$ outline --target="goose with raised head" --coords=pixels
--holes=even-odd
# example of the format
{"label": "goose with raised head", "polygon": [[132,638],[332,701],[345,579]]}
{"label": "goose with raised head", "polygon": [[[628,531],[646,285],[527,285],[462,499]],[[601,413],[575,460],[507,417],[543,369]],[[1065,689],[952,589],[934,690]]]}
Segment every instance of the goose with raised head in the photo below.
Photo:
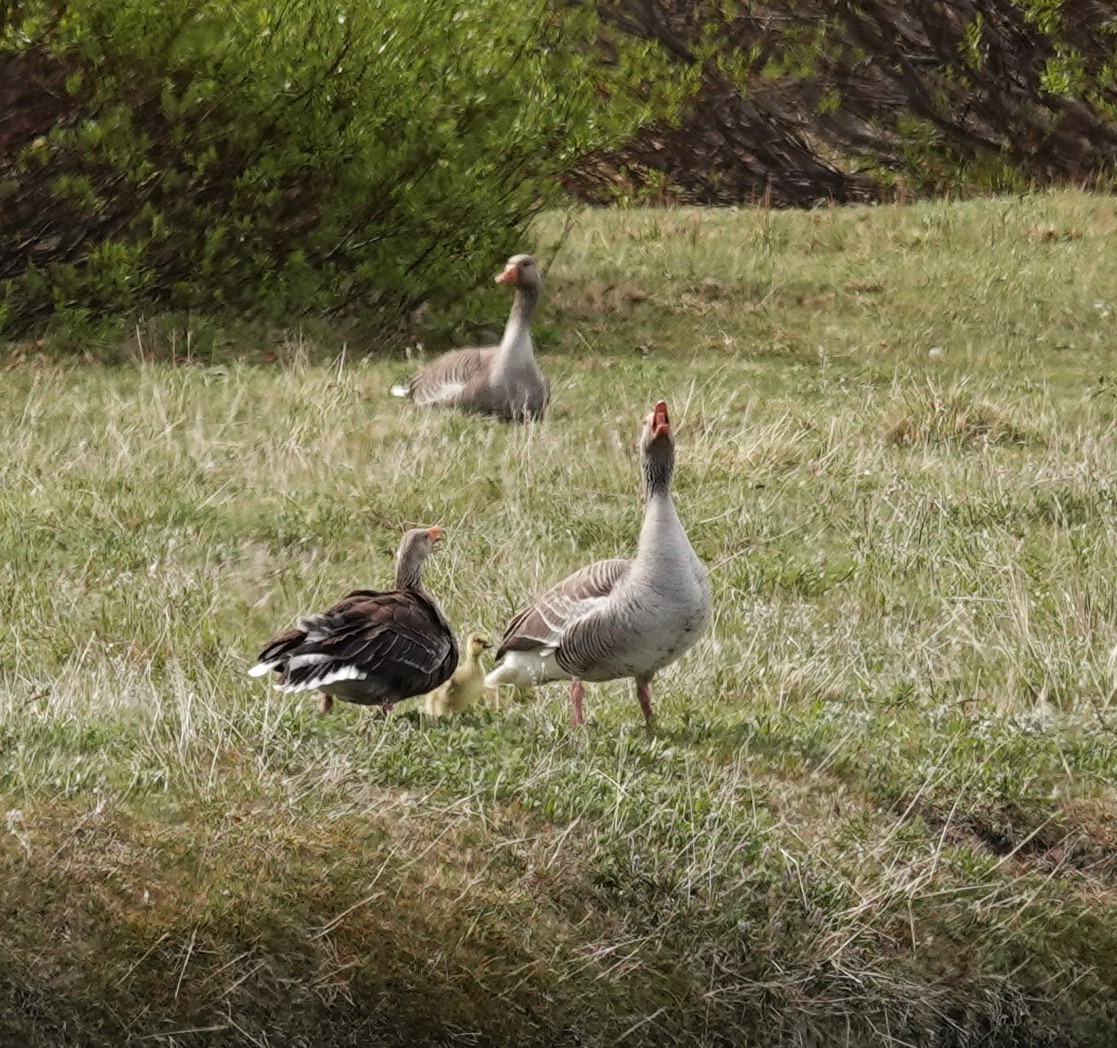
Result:
{"label": "goose with raised head", "polygon": [[398,701],[433,690],[451,677],[458,663],[458,652],[454,635],[434,598],[424,590],[421,577],[423,565],[442,535],[441,527],[411,529],[404,534],[397,555],[396,587],[390,591],[354,590],[323,612],[298,618],[295,627],[268,640],[248,674],[255,677],[275,672],[275,689],[285,692],[320,691],[320,713],[328,713],[335,698],[362,705],[379,705],[385,710]]}
{"label": "goose with raised head", "polygon": [[649,729],[655,727],[650,684],[656,672],[676,660],[699,640],[711,616],[711,593],[706,570],[690,544],[671,498],[671,483],[675,462],[675,446],[666,403],[660,400],[644,421],[639,447],[645,510],[635,559],[609,559],[593,563],[562,580],[511,620],[497,652],[498,666],[486,677],[486,685],[512,684],[523,688],[554,680],[570,679],[574,726],[583,724],[584,681],[598,682],[631,677]]}
{"label": "goose with raised head", "polygon": [[531,255],[519,254],[510,258],[504,270],[496,276],[496,282],[512,286],[515,290],[511,311],[500,342],[497,346],[461,348],[442,355],[420,371],[406,384],[394,386],[391,394],[409,399],[418,406],[443,406],[518,421],[530,420],[542,416],[549,402],[549,388],[535,358],[531,334],[531,323],[541,290],[542,282],[538,264]]}

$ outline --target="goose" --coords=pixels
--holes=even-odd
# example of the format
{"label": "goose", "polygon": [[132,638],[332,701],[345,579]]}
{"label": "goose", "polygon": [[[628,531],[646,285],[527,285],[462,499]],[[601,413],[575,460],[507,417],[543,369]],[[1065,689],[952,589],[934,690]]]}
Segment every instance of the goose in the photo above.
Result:
{"label": "goose", "polygon": [[523,689],[549,681],[570,679],[574,727],[583,724],[584,681],[598,682],[631,677],[649,730],[656,727],[651,698],[651,682],[656,672],[676,660],[699,640],[711,616],[711,595],[707,572],[688,540],[673,503],[670,488],[675,462],[675,446],[666,403],[660,400],[644,421],[639,447],[645,509],[636,558],[599,560],[563,579],[512,619],[495,654],[499,664],[486,676],[486,686],[512,684]]}
{"label": "goose", "polygon": [[400,700],[430,691],[449,679],[458,664],[458,652],[454,635],[435,600],[426,592],[421,583],[422,565],[442,536],[439,526],[405,531],[398,551],[395,590],[354,590],[323,612],[297,618],[295,627],[268,640],[248,674],[257,677],[276,672],[275,688],[285,693],[319,690],[321,715],[330,712],[334,698],[362,705],[378,704],[384,711]]}
{"label": "goose", "polygon": [[490,647],[489,641],[481,634],[473,633],[468,636],[465,648],[465,660],[457,667],[450,680],[425,696],[425,711],[428,716],[439,717],[449,713],[459,713],[476,703],[483,695],[485,673],[480,660],[481,653]]}
{"label": "goose", "polygon": [[535,359],[530,329],[532,317],[541,291],[541,278],[536,260],[528,254],[518,254],[509,259],[503,271],[495,277],[496,282],[513,286],[515,290],[511,311],[499,346],[456,349],[437,358],[405,384],[392,386],[392,395],[407,398],[420,407],[444,406],[516,421],[524,421],[542,416],[549,401],[548,385]]}

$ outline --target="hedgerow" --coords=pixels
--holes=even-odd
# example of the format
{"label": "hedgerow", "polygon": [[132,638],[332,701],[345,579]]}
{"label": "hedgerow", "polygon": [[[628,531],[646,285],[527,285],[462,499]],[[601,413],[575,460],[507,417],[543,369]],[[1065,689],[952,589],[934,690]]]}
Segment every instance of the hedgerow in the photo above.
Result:
{"label": "hedgerow", "polygon": [[599,26],[591,10],[573,5],[559,14],[545,1],[367,0],[55,0],[0,8],[0,163],[0,330],[20,331],[61,310],[70,316],[166,310],[229,311],[266,318],[351,312],[387,317],[426,299],[458,293],[518,243],[523,226],[551,197],[556,178],[578,155],[628,135],[649,110],[655,93],[624,91],[624,83],[660,83],[651,51],[635,44],[606,63],[594,46]]}

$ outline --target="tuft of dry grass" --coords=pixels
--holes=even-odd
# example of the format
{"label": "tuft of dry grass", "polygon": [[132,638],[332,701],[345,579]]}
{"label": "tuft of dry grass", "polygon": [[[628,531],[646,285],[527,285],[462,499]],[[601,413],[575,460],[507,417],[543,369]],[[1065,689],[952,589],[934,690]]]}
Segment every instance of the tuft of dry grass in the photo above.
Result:
{"label": "tuft of dry grass", "polygon": [[946,388],[929,379],[921,385],[904,389],[888,412],[886,420],[886,441],[900,447],[940,444],[981,447],[999,444],[1023,444],[1040,439],[1039,435],[1014,417],[1011,409],[970,393],[966,378]]}

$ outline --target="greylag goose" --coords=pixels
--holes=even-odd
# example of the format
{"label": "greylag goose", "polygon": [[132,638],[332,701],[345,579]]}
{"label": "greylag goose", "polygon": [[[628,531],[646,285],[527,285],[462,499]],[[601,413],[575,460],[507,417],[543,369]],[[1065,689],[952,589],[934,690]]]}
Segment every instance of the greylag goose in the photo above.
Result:
{"label": "greylag goose", "polygon": [[611,559],[596,562],[563,579],[512,620],[497,652],[498,666],[486,676],[486,685],[512,684],[523,688],[558,679],[570,679],[574,725],[583,724],[583,681],[598,682],[631,677],[649,729],[655,726],[651,697],[651,681],[656,672],[680,657],[702,636],[711,614],[711,596],[707,573],[688,540],[674,506],[670,489],[675,461],[675,448],[666,402],[659,401],[644,422],[639,446],[645,511],[635,560]]}
{"label": "greylag goose", "polygon": [[480,634],[474,633],[468,636],[465,648],[465,659],[457,668],[450,679],[425,697],[425,712],[432,717],[439,717],[449,713],[459,713],[476,703],[483,695],[485,674],[480,658],[482,652],[490,647],[489,640]]}
{"label": "greylag goose", "polygon": [[458,653],[454,635],[436,602],[421,586],[421,567],[441,535],[441,527],[411,529],[404,534],[398,551],[395,589],[388,591],[354,590],[323,612],[298,618],[295,627],[268,640],[248,673],[257,677],[276,672],[275,687],[282,692],[321,691],[320,711],[324,716],[330,709],[334,698],[363,705],[378,704],[385,710],[400,700],[432,690],[450,678],[458,662]]}
{"label": "greylag goose", "polygon": [[513,305],[500,342],[497,346],[458,349],[440,356],[405,384],[392,387],[393,395],[408,398],[418,406],[443,406],[520,421],[542,416],[549,401],[548,385],[535,359],[530,327],[542,284],[538,266],[532,255],[520,254],[510,258],[504,270],[495,278],[497,282],[515,287]]}

